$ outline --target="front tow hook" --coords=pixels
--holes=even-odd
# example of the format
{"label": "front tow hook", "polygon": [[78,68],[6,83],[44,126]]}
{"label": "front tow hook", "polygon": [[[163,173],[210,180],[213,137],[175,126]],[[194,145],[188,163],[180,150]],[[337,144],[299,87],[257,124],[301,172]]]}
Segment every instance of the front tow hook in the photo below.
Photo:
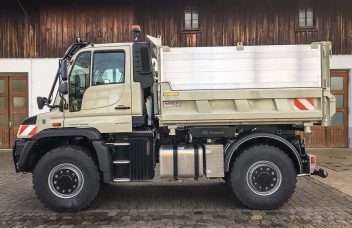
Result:
{"label": "front tow hook", "polygon": [[315,169],[314,170],[312,174],[310,175],[316,175],[320,177],[325,178],[328,176],[328,173],[321,168],[319,170]]}

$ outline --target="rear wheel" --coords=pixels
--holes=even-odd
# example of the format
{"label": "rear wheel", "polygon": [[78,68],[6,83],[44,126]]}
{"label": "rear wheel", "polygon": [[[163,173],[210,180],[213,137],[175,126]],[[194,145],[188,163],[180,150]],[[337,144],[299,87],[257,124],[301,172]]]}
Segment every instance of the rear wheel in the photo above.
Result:
{"label": "rear wheel", "polygon": [[97,167],[92,159],[82,148],[65,146],[67,147],[60,147],[50,151],[42,157],[36,166],[34,171],[33,178],[34,189],[38,197],[44,205],[56,211],[76,211],[88,207],[95,198],[99,190],[100,180],[100,176]]}
{"label": "rear wheel", "polygon": [[296,171],[292,161],[282,150],[276,147],[265,145],[255,145],[244,150],[234,162],[232,167],[230,180],[232,189],[236,197],[245,205],[253,209],[276,209],[288,201],[293,194],[296,184]]}

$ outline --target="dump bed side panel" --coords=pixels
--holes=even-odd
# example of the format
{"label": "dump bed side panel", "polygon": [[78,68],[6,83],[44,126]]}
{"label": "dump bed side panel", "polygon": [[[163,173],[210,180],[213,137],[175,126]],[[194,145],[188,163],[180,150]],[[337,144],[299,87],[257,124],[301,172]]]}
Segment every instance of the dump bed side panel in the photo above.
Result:
{"label": "dump bed side panel", "polygon": [[323,117],[322,106],[322,88],[302,88],[298,89],[294,88],[278,89],[263,89],[223,90],[191,90],[193,91],[171,90],[169,83],[161,83],[162,92],[161,98],[161,120],[162,124],[183,124],[188,125],[205,123],[210,124],[266,124],[271,123],[280,124],[287,123],[292,124],[317,123],[321,122]]}
{"label": "dump bed side panel", "polygon": [[307,126],[315,124],[329,125],[331,116],[335,113],[335,101],[330,92],[329,83],[329,51],[332,45],[328,42],[323,42],[310,45],[260,46],[239,48],[235,47],[177,48],[161,48],[159,56],[159,107],[160,112],[159,119],[162,126],[172,125],[183,126],[197,125],[246,124],[301,124]]}
{"label": "dump bed side panel", "polygon": [[163,59],[162,63],[163,69],[161,82],[168,82],[172,90],[229,89],[280,88],[290,88],[301,87],[299,88],[321,87],[321,50],[320,46],[308,45],[273,45],[271,46],[225,47],[205,47],[171,48],[167,51],[163,53]]}

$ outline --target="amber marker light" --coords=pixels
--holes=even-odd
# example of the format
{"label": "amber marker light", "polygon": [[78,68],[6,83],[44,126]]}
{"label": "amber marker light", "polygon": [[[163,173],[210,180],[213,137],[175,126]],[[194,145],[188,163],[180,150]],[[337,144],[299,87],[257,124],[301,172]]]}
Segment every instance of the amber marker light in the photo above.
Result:
{"label": "amber marker light", "polygon": [[141,31],[141,29],[140,25],[132,25],[132,31]]}
{"label": "amber marker light", "polygon": [[52,126],[55,127],[61,127],[61,123],[52,123]]}

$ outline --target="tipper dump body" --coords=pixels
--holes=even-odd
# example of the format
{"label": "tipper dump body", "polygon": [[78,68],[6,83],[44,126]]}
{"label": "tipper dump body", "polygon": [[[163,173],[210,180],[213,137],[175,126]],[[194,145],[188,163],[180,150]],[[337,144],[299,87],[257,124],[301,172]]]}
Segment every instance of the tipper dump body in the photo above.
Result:
{"label": "tipper dump body", "polygon": [[330,116],[335,113],[335,98],[330,94],[329,83],[329,62],[331,45],[328,41],[309,45],[234,46],[224,47],[192,47],[182,48],[154,47],[159,48],[158,55],[158,63],[160,74],[160,116],[161,124],[166,125],[170,124],[183,125],[222,124],[300,124],[308,126],[314,124],[329,125]]}

